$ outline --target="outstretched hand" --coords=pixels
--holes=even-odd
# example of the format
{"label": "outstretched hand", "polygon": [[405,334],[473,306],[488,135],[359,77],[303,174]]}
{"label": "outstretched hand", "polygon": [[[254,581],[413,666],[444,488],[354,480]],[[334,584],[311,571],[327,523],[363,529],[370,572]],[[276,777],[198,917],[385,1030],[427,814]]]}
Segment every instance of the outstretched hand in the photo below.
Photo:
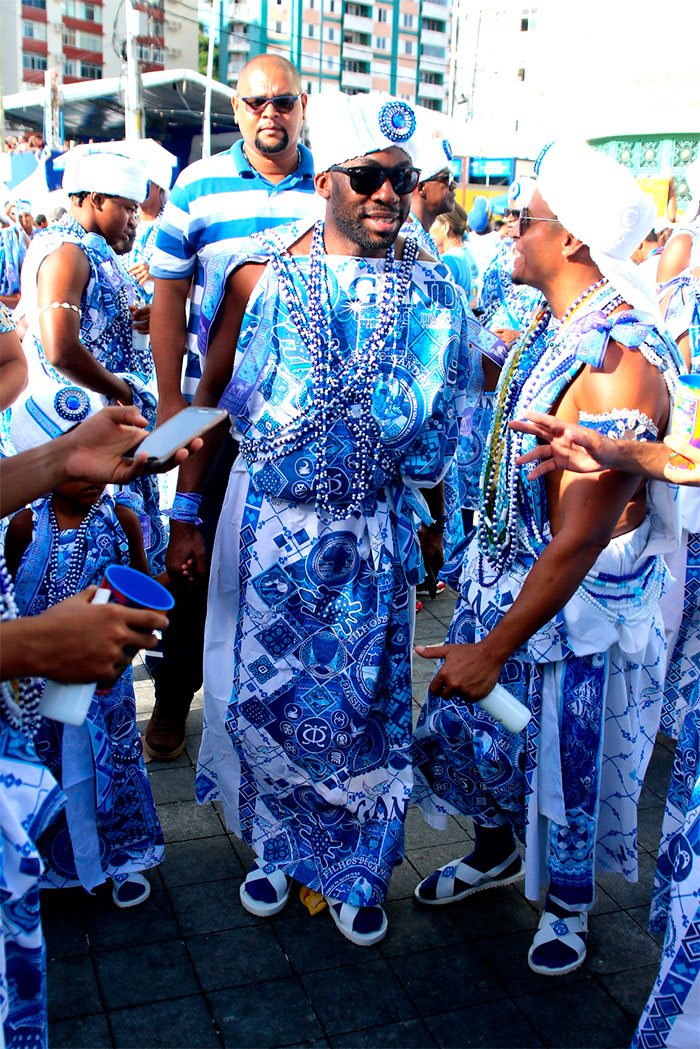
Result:
{"label": "outstretched hand", "polygon": [[415,646],[416,653],[423,658],[444,660],[429,685],[430,692],[446,699],[457,697],[469,702],[474,702],[483,698],[490,693],[498,681],[504,665],[492,658],[484,648],[483,641],[475,644],[447,644],[440,646]]}
{"label": "outstretched hand", "polygon": [[540,462],[527,476],[530,481],[556,469],[585,473],[598,472],[607,468],[606,457],[613,450],[607,446],[614,446],[615,442],[603,436],[593,429],[562,421],[554,416],[528,410],[523,420],[512,420],[508,425],[512,430],[533,435],[545,442],[516,459],[518,465],[534,462]]}

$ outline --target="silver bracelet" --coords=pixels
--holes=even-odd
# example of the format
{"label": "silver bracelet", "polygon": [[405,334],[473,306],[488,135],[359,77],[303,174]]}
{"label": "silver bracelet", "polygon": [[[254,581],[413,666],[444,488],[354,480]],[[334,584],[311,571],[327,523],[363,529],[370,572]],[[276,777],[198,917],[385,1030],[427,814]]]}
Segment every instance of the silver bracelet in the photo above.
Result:
{"label": "silver bracelet", "polygon": [[54,301],[54,302],[38,307],[38,312],[39,314],[49,309],[57,309],[62,308],[71,310],[75,312],[80,316],[81,315],[81,311],[79,307],[71,303]]}

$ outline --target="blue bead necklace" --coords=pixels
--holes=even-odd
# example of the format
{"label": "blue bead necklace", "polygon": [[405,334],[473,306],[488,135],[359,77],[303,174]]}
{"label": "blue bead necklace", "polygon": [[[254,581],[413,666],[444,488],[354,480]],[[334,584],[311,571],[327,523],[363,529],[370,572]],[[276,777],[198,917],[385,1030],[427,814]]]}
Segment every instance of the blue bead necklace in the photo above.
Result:
{"label": "blue bead necklace", "polygon": [[98,501],[93,504],[77,530],[72,540],[67,570],[59,583],[59,539],[60,531],[52,503],[49,501],[48,511],[51,534],[51,547],[48,570],[47,605],[50,607],[76,594],[81,588],[81,580],[86,561],[87,549],[87,534],[91,522],[96,515],[103,500],[102,496]]}
{"label": "blue bead necklace", "polygon": [[[389,384],[395,373],[398,313],[407,291],[419,249],[417,242],[411,238],[406,240],[402,262],[397,266],[393,246],[388,248],[383,270],[376,322],[362,346],[343,354],[340,340],[334,329],[328,271],[323,243],[324,222],[314,225],[310,255],[308,283],[294,256],[272,238],[277,247],[269,259],[278,279],[279,291],[294,324],[309,353],[311,365],[311,402],[307,410],[269,435],[244,441],[242,452],[247,463],[278,458],[310,441],[316,443],[316,509],[335,521],[363,511],[377,465],[383,456],[378,425],[372,413],[372,401],[380,377],[379,357],[386,356],[388,344],[393,336]],[[336,423],[344,424],[356,447],[358,465],[353,477],[349,501],[341,506],[333,502],[329,460],[329,434]]]}

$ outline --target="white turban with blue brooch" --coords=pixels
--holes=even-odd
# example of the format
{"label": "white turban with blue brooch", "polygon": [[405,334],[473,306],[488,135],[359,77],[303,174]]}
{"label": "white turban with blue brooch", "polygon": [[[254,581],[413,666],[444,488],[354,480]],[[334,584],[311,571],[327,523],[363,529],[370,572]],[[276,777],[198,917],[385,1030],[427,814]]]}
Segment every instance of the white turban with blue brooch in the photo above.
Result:
{"label": "white turban with blue brooch", "polygon": [[402,149],[412,162],[416,164],[416,117],[413,109],[407,102],[380,94],[364,94],[348,95],[338,92],[323,92],[309,97],[306,115],[316,174],[326,171],[331,167],[379,151],[394,147]]}
{"label": "white turban with blue brooch", "polygon": [[26,451],[63,434],[109,403],[107,399],[92,391],[70,384],[61,385],[48,375],[43,383],[38,380],[38,376],[33,378],[31,395],[13,405],[11,416],[11,440],[17,452]]}

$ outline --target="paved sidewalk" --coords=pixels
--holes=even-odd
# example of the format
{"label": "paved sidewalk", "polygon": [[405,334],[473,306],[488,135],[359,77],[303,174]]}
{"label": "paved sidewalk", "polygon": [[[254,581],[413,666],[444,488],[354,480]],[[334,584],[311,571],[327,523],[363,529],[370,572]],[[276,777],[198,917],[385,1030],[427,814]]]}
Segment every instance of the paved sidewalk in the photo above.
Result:
{"label": "paved sidewalk", "polygon": [[[129,912],[115,909],[106,890],[90,897],[80,889],[43,893],[42,907],[48,951],[50,1046],[80,1047],[292,1047],[531,1047],[626,1047],[659,967],[660,945],[645,931],[665,796],[672,759],[672,744],[659,737],[640,805],[640,882],[634,885],[611,875],[601,876],[590,928],[588,959],[579,971],[556,979],[537,976],[527,968],[526,955],[539,916],[517,885],[491,891],[442,910],[421,909],[412,898],[415,884],[437,866],[470,850],[469,820],[451,819],[447,832],[434,832],[413,809],[407,823],[407,861],[394,872],[387,908],[390,929],[383,943],[366,950],[343,940],[326,911],[311,918],[294,889],[286,910],[271,920],[256,919],[241,909],[237,892],[253,853],[227,833],[217,804],[198,807],[194,802],[194,772],[201,731],[201,693],[189,718],[186,752],[173,764],[151,763],[148,769],[166,840],[165,863],[150,875],[154,890],[146,904]],[[449,592],[426,604],[417,619],[417,641],[442,643],[454,602]],[[152,687],[146,667],[137,666],[137,709],[144,727],[152,705]],[[416,660],[414,702],[417,711],[431,675],[431,665]]]}

